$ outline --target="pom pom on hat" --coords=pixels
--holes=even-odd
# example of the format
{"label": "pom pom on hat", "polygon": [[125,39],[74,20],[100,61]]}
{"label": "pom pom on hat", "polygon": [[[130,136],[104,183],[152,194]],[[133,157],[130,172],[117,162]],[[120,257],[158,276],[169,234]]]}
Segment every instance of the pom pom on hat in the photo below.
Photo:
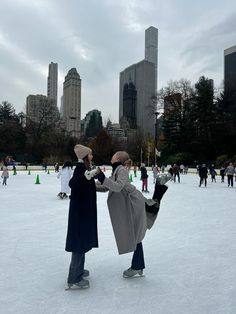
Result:
{"label": "pom pom on hat", "polygon": [[88,147],[78,144],[76,146],[75,144],[74,151],[75,153],[78,158],[78,159],[82,159],[88,155],[90,153],[92,153],[92,150]]}

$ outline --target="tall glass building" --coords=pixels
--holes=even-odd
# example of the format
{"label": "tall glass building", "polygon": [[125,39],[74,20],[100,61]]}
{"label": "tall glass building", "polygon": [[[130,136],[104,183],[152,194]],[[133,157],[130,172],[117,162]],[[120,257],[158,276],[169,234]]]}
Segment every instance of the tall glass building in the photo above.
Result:
{"label": "tall glass building", "polygon": [[236,45],[224,50],[224,82],[225,92],[228,93],[232,94],[236,96]]}

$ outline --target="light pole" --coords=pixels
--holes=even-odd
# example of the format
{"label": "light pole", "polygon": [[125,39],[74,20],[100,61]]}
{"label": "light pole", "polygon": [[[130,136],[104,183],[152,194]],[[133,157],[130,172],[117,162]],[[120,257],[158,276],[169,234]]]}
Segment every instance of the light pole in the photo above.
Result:
{"label": "light pole", "polygon": [[155,162],[154,166],[156,166],[156,159],[157,155],[156,157],[157,142],[157,131],[158,127],[157,129],[158,123],[158,118],[159,112],[157,111],[154,112],[155,116],[155,141],[154,150]]}
{"label": "light pole", "polygon": [[156,166],[156,161],[157,153],[156,155],[157,150],[158,138],[158,117],[162,112],[163,107],[162,102],[160,97],[161,96],[157,94],[152,97],[151,96],[151,100],[153,104],[153,113],[155,116],[155,132],[154,149],[154,161]]}

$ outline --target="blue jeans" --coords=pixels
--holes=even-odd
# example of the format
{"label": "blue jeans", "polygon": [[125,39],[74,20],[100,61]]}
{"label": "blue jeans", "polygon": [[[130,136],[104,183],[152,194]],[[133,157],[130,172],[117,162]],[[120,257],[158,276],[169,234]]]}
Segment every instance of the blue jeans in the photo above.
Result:
{"label": "blue jeans", "polygon": [[68,284],[73,284],[77,283],[83,279],[82,277],[84,269],[85,258],[85,254],[83,254],[76,252],[72,252],[70,268],[69,269],[69,273],[67,281]]}
{"label": "blue jeans", "polygon": [[143,269],[145,268],[144,257],[142,243],[138,243],[135,252],[134,250],[131,266],[132,269],[137,270]]}

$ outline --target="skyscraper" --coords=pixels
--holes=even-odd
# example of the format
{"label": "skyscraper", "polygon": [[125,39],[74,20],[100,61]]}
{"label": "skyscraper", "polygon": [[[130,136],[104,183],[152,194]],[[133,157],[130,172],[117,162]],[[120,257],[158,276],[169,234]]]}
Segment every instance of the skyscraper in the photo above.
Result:
{"label": "skyscraper", "polygon": [[26,99],[26,124],[28,125],[32,122],[36,123],[40,123],[44,125],[45,126],[52,126],[57,122],[59,118],[59,114],[58,109],[53,99],[51,99],[44,95],[28,95]]}
{"label": "skyscraper", "polygon": [[224,50],[224,82],[225,92],[231,93],[232,94],[236,96],[236,45]]}
{"label": "skyscraper", "polygon": [[63,85],[63,118],[65,122],[66,130],[70,135],[79,138],[80,134],[80,130],[81,108],[81,80],[76,68],[71,68],[65,78]]}
{"label": "skyscraper", "polygon": [[47,95],[49,99],[53,99],[55,103],[56,106],[57,104],[57,96],[58,78],[58,64],[56,63],[51,62],[49,65],[48,77],[47,82]]}
{"label": "skyscraper", "polygon": [[228,123],[228,127],[231,133],[232,132],[235,136],[236,132],[236,45],[224,50],[224,85],[225,97],[227,100],[227,106],[226,110],[230,116],[229,122]]}
{"label": "skyscraper", "polygon": [[[152,100],[155,95],[157,90],[157,54],[158,30],[152,26],[145,31],[145,59],[124,69],[120,74],[120,84],[119,107],[119,120],[122,121],[125,119],[129,122],[130,128],[136,127],[139,132],[144,136],[148,134],[154,137],[155,131],[155,116],[153,113],[154,109]],[[130,88],[132,85],[132,94]]]}
{"label": "skyscraper", "polygon": [[87,137],[87,138],[91,137],[95,137],[102,129],[103,125],[102,124],[102,119],[101,112],[96,109],[95,109],[88,112],[83,120],[81,120],[81,133]]}
{"label": "skyscraper", "polygon": [[157,79],[158,75],[157,71],[158,59],[158,29],[156,29],[156,28],[152,26],[145,30],[145,60],[146,60],[155,64],[155,82],[156,92],[157,90]]}

